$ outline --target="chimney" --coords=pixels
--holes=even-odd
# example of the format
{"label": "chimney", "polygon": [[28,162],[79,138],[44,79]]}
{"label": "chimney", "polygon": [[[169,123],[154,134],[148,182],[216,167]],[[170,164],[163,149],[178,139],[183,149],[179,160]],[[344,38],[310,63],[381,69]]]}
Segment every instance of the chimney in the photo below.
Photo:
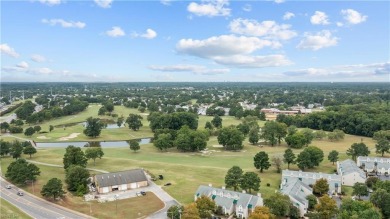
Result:
{"label": "chimney", "polygon": [[245,190],[241,190],[243,191],[241,192],[245,194],[247,192]]}
{"label": "chimney", "polygon": [[257,193],[257,196],[261,198],[261,193]]}
{"label": "chimney", "polygon": [[222,189],[225,190],[225,186],[222,186]]}
{"label": "chimney", "polygon": [[212,187],[212,184],[209,184],[209,187]]}

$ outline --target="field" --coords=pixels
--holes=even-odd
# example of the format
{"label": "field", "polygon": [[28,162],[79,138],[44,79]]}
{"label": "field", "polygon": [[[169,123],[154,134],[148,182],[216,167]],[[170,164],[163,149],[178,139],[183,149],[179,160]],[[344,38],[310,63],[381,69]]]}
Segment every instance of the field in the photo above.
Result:
{"label": "field", "polygon": [[5,200],[1,198],[0,199],[0,218],[3,219],[17,218],[18,219],[31,219],[31,217],[27,215],[23,212]]}

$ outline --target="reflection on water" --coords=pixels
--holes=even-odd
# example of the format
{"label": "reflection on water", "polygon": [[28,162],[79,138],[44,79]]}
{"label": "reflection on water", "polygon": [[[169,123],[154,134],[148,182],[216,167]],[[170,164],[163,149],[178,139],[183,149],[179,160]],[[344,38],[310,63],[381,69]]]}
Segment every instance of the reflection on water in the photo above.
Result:
{"label": "reflection on water", "polygon": [[[88,142],[88,141],[68,142],[37,142],[35,146],[43,148],[54,147],[59,148],[63,147],[64,148],[70,145],[72,145],[78,147],[99,147],[108,148],[113,147],[111,148],[118,147],[129,147],[130,140],[128,141],[92,141]],[[151,138],[144,138],[140,139],[134,139],[138,141],[140,145],[151,143]]]}

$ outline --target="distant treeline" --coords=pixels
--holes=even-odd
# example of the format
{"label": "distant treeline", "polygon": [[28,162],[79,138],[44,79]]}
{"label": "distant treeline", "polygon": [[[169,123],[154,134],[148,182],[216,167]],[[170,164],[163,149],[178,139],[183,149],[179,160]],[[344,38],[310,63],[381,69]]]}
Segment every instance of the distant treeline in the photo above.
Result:
{"label": "distant treeline", "polygon": [[21,106],[23,103],[19,103],[15,105],[10,107],[7,109],[1,112],[0,111],[0,116],[2,116],[6,114],[11,112]]}
{"label": "distant treeline", "polygon": [[356,105],[347,105],[328,107],[326,111],[303,115],[289,116],[281,114],[277,116],[277,121],[285,123],[289,126],[294,125],[298,127],[305,127],[318,130],[332,131],[336,129],[342,130],[348,134],[372,137],[375,132],[381,130],[390,130],[390,107],[383,105],[375,105],[360,104]]}

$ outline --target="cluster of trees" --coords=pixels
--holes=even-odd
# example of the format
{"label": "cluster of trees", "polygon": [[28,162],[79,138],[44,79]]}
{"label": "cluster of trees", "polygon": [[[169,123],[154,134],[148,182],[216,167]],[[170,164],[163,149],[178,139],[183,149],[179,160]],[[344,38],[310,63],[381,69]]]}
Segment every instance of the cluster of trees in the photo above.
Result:
{"label": "cluster of trees", "polygon": [[37,180],[36,179],[36,177],[40,175],[40,169],[35,165],[31,163],[29,163],[24,159],[17,159],[17,160],[11,163],[7,168],[7,170],[5,176],[14,183],[18,185],[24,185],[29,182]]}
{"label": "cluster of trees", "polygon": [[35,133],[39,133],[41,129],[41,127],[39,126],[33,126],[35,127],[30,127],[26,129],[25,128],[24,135],[29,136],[31,136]]}
{"label": "cluster of trees", "polygon": [[383,105],[377,105],[359,104],[357,105],[347,105],[328,107],[326,111],[320,112],[316,112],[306,115],[288,116],[280,114],[277,118],[277,122],[282,122],[288,125],[294,125],[298,127],[305,127],[318,130],[332,131],[338,129],[343,131],[348,134],[372,137],[375,132],[382,130],[389,130],[390,128],[389,106]]}
{"label": "cluster of trees", "polygon": [[[137,114],[129,114],[129,117],[127,117],[126,122],[128,125],[129,129],[133,129],[131,130],[136,131],[143,126],[142,121],[143,117]],[[119,125],[119,122],[118,123]]]}
{"label": "cluster of trees", "polygon": [[28,141],[22,142],[20,142],[16,140],[12,142],[8,142],[1,139],[0,142],[0,156],[4,156],[9,155],[16,159],[20,158],[22,154],[28,154],[30,157],[37,152],[36,148]]}
{"label": "cluster of trees", "polygon": [[114,104],[110,101],[106,101],[101,105],[103,106],[99,109],[98,114],[99,115],[104,115],[106,114],[111,115],[111,114],[114,110]]}
{"label": "cluster of trees", "polygon": [[376,153],[381,155],[383,157],[385,153],[390,153],[390,130],[383,130],[374,133],[373,139],[377,142],[375,146],[376,148]]}
{"label": "cluster of trees", "polygon": [[226,187],[231,188],[233,188],[235,192],[238,188],[240,188],[251,193],[252,189],[254,191],[259,191],[260,187],[260,184],[261,180],[257,174],[253,172],[245,172],[245,174],[241,168],[237,166],[233,166],[233,167],[229,169],[225,177],[225,183]]}
{"label": "cluster of trees", "polygon": [[100,136],[101,130],[107,125],[98,118],[89,117],[86,121],[86,126],[83,132],[86,136],[93,138]]}
{"label": "cluster of trees", "polygon": [[216,204],[215,201],[206,196],[201,196],[193,203],[191,203],[185,206],[180,206],[174,205],[169,208],[167,212],[167,217],[173,219],[192,219],[211,218],[212,214],[213,213],[218,214],[218,209]]}
{"label": "cluster of trees", "polygon": [[279,145],[285,136],[286,138],[287,132],[287,125],[284,123],[279,122],[275,121],[269,121],[265,123],[264,127],[262,127],[261,132],[261,137],[267,141],[272,146],[276,145],[278,143]]}
{"label": "cluster of trees", "polygon": [[198,115],[193,113],[185,112],[177,112],[169,114],[165,114],[157,112],[153,112],[147,117],[148,121],[150,121],[150,125],[149,125],[153,132],[157,132],[155,131],[159,129],[164,129],[179,130],[182,126],[186,125],[190,128],[194,130],[196,130],[198,126]]}
{"label": "cluster of trees", "polygon": [[281,218],[287,216],[291,218],[292,219],[296,219],[300,218],[300,216],[299,209],[292,204],[294,203],[291,202],[289,197],[278,192],[272,195],[268,198],[264,199],[264,206],[268,207],[270,211],[270,213],[274,215],[279,218],[280,217]]}

